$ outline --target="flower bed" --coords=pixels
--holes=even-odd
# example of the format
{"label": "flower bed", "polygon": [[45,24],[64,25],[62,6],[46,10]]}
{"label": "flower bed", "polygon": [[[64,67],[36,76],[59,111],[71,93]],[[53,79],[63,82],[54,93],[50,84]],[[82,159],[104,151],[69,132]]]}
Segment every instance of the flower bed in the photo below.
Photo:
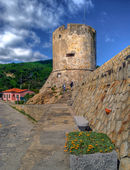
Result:
{"label": "flower bed", "polygon": [[66,142],[64,147],[67,148],[63,151],[67,152],[71,152],[69,153],[77,155],[87,154],[91,154],[99,152],[102,153],[111,152],[115,148],[113,143],[112,143],[110,139],[106,134],[93,132],[69,132],[71,133],[67,134]]}

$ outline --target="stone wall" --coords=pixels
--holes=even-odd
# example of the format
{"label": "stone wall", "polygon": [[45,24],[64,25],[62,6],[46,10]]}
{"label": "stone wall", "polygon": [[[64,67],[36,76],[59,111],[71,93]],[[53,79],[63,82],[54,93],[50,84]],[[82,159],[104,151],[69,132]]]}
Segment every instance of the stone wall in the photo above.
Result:
{"label": "stone wall", "polygon": [[47,111],[47,108],[50,106],[46,104],[47,105],[25,105],[11,104],[11,105],[20,111],[23,111],[31,116],[36,120],[39,121],[41,117],[44,113],[44,111]]}
{"label": "stone wall", "polygon": [[64,71],[52,72],[44,85],[40,90],[40,92],[46,91],[47,88],[56,86],[57,87],[62,87],[62,86],[65,82],[66,86],[69,86],[72,80],[76,86],[83,80],[84,76],[88,75],[91,71],[79,70],[62,70]]}
{"label": "stone wall", "polygon": [[[130,118],[128,105],[130,104],[129,95],[130,94],[129,87],[129,83],[130,83],[129,79],[130,63],[129,59],[130,55],[130,46],[129,46],[121,52],[110,60],[94,71],[85,77],[84,78],[77,90],[74,91],[73,98],[74,101],[72,106],[75,114],[78,115],[82,115],[86,117],[89,122],[91,127],[95,131],[106,133],[112,140],[115,143],[116,149],[118,153],[119,159],[126,157],[130,157],[130,146],[128,143],[129,140],[130,142],[129,127]],[[111,110],[110,114],[107,115],[105,111],[105,107]]]}

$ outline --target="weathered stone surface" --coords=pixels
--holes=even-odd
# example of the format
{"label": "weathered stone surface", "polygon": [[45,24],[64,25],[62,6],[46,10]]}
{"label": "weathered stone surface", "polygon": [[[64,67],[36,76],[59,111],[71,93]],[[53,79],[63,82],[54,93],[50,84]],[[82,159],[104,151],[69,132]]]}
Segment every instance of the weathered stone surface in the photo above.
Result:
{"label": "weathered stone surface", "polygon": [[83,155],[82,156],[70,155],[70,166],[72,170],[88,170],[86,169],[91,170],[117,170],[117,153],[114,151],[110,152],[112,153],[99,153]]}
{"label": "weathered stone surface", "polygon": [[128,131],[124,131],[122,134],[123,140],[129,139],[128,138],[129,132]]}
{"label": "weathered stone surface", "polygon": [[[129,123],[130,119],[129,114],[129,104],[130,104],[128,99],[129,93],[129,83],[128,76],[126,76],[128,71],[128,62],[125,61],[126,55],[130,55],[130,46],[120,53],[104,64],[93,72],[86,76],[86,80],[84,80],[85,83],[83,87],[79,85],[79,90],[75,96],[74,100],[73,107],[75,114],[82,115],[83,110],[85,110],[86,111],[84,115],[86,117],[87,117],[90,124],[95,131],[101,131],[108,134],[111,139],[115,141],[115,145],[117,150],[118,150],[118,154],[119,158],[124,155],[129,156],[129,150],[128,152],[126,148],[130,148],[129,146],[127,147],[124,143],[128,141],[128,137],[130,138],[128,133],[129,129]],[[109,115],[106,114],[105,109],[106,108],[108,108],[112,110]],[[119,71],[119,68],[123,65],[121,64],[125,63],[125,67]],[[122,75],[126,78],[125,79],[121,79]]]}
{"label": "weathered stone surface", "polygon": [[117,121],[116,124],[116,132],[118,133],[121,127],[122,123],[122,121]]}
{"label": "weathered stone surface", "polygon": [[[60,27],[53,32],[53,71],[61,70],[66,69],[95,69],[95,64],[96,66],[95,59],[95,30],[89,26],[82,24],[68,24],[66,29],[64,26],[62,26]],[[62,29],[62,30],[60,29],[61,27]],[[73,27],[73,31],[72,29]]]}
{"label": "weathered stone surface", "polygon": [[78,127],[79,126],[84,127],[89,126],[89,122],[82,116],[74,116],[75,121]]}
{"label": "weathered stone surface", "polygon": [[118,134],[116,137],[116,146],[119,147],[122,141],[122,137],[121,134]]}
{"label": "weathered stone surface", "polygon": [[127,156],[128,152],[128,142],[127,141],[123,143],[122,142],[120,149],[120,157],[124,157]]}
{"label": "weathered stone surface", "polygon": [[130,158],[122,158],[120,162],[120,166],[119,170],[130,170]]}

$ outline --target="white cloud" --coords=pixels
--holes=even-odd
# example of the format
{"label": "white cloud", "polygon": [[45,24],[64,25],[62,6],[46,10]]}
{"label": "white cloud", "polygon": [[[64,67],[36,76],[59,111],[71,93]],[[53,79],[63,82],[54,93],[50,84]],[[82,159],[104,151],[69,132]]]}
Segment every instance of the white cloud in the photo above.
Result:
{"label": "white cloud", "polygon": [[45,42],[42,47],[45,48],[50,48],[52,45],[52,43],[50,42]]}
{"label": "white cloud", "polygon": [[14,49],[7,48],[6,53],[1,47],[0,50],[0,63],[4,63],[17,62],[28,62],[42,60],[48,59],[46,58],[48,57],[44,55],[37,51],[33,52],[32,50],[24,48],[12,48]]}
{"label": "white cloud", "polygon": [[114,38],[111,37],[107,35],[105,37],[105,42],[107,43],[116,41],[114,39]]}
{"label": "white cloud", "polygon": [[67,2],[70,2],[68,3],[68,7],[71,12],[71,13],[75,13],[76,12],[80,9],[83,9],[83,11],[85,7],[85,11],[86,9],[88,13],[90,8],[91,9],[94,8],[94,4],[93,4],[92,0],[71,0]]}
{"label": "white cloud", "polygon": [[52,43],[50,37],[46,42],[41,41],[41,35],[37,35],[39,34],[34,30],[46,31],[49,31],[50,29],[54,29],[55,27],[60,26],[61,22],[63,25],[63,16],[66,15],[66,11],[68,11],[67,15],[70,14],[74,14],[80,10],[85,5],[87,9],[90,9],[94,7],[92,0],[64,0],[59,2],[58,0],[40,0],[42,1],[36,0],[0,0],[0,22],[3,23],[0,27],[0,63],[6,63],[16,61],[30,61],[43,60],[48,58],[43,54],[42,54],[38,51],[38,47],[43,48],[50,48],[52,47]]}
{"label": "white cloud", "polygon": [[4,47],[9,44],[14,43],[16,41],[21,41],[22,39],[23,38],[19,36],[14,34],[15,33],[12,33],[8,31],[4,32],[4,33],[0,35],[0,47]]}
{"label": "white cloud", "polygon": [[31,55],[31,50],[29,49],[15,48],[13,50],[16,56],[27,56]]}
{"label": "white cloud", "polygon": [[100,14],[100,18],[98,19],[100,23],[101,22],[103,25],[106,21],[107,23],[109,19],[109,16],[107,12],[106,11],[102,11]]}
{"label": "white cloud", "polygon": [[46,4],[47,2],[51,2],[48,0],[46,0],[46,2],[45,4],[44,2],[40,4],[38,0],[32,0],[34,1],[28,0],[1,0],[1,2],[4,7],[5,11],[0,17],[2,19],[7,23],[10,23],[11,26],[20,27],[27,27],[40,28],[44,29],[51,28],[57,26],[58,23],[59,25],[60,18],[63,13],[64,8],[63,10],[62,6],[56,8],[58,3],[52,3],[53,5],[54,6],[46,7]]}

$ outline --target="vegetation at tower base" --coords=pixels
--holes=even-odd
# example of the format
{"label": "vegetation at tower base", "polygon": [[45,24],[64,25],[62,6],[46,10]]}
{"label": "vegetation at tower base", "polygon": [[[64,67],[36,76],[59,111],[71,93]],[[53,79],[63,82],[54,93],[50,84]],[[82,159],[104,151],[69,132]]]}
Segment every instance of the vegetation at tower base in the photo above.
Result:
{"label": "vegetation at tower base", "polygon": [[42,86],[44,84],[52,70],[52,60],[47,60],[45,61],[30,62],[24,63],[18,63],[4,64],[0,64],[0,91],[3,91],[12,88],[17,88],[28,89],[32,90],[37,93]]}
{"label": "vegetation at tower base", "polygon": [[115,149],[114,145],[111,141],[110,139],[106,134],[94,132],[71,132],[68,134],[66,134],[67,138],[66,141],[67,139],[65,146],[66,150],[63,151],[67,152],[71,152],[69,153],[77,155],[84,154],[90,154],[94,153],[99,152],[103,153],[110,152]]}

